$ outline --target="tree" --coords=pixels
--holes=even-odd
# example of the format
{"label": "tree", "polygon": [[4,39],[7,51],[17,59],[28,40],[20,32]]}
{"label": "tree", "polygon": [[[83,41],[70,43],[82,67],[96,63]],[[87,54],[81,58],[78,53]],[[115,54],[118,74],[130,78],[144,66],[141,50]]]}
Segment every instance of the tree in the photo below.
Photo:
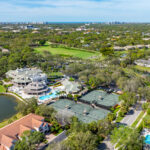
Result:
{"label": "tree", "polygon": [[112,47],[105,46],[101,48],[100,51],[102,54],[102,55],[107,56],[113,56],[114,55],[114,51]]}
{"label": "tree", "polygon": [[74,95],[74,100],[77,101],[78,101],[78,99],[79,95],[75,94],[77,95]]}
{"label": "tree", "polygon": [[40,46],[43,46],[46,42],[46,40],[42,39],[39,41]]}
{"label": "tree", "polygon": [[65,142],[59,142],[57,143],[53,143],[48,146],[46,150],[71,150],[63,143]]}
{"label": "tree", "polygon": [[66,147],[70,148],[68,149],[71,150],[92,150],[96,149],[97,145],[97,137],[89,131],[85,132],[81,132],[83,131],[79,132],[75,132],[71,134],[65,142]]}
{"label": "tree", "polygon": [[119,149],[120,150],[140,150],[142,149],[143,141],[142,137],[141,137],[139,132],[137,130],[129,128],[130,127],[119,127],[121,128],[116,128],[112,131],[111,138],[111,142],[114,144],[118,144],[116,145]]}
{"label": "tree", "polygon": [[58,122],[57,120],[53,120],[52,122],[51,120],[52,125],[51,130],[51,132],[58,133],[61,131],[62,131],[61,126]]}
{"label": "tree", "polygon": [[63,110],[59,112],[57,112],[57,114],[55,116],[56,120],[57,118],[58,123],[62,125],[62,126],[69,125],[71,124],[72,118],[74,115],[75,114],[67,110]]}
{"label": "tree", "polygon": [[55,112],[55,111],[52,107],[42,104],[43,105],[39,105],[36,110],[35,113],[46,118],[47,119],[51,118]]}
{"label": "tree", "polygon": [[18,140],[15,145],[14,150],[36,150],[40,143],[45,141],[45,135],[43,133],[35,131],[31,132],[32,131],[25,131],[21,137],[21,140]]}
{"label": "tree", "polygon": [[115,120],[116,117],[114,113],[109,113],[107,117],[110,122],[113,122],[111,121]]}
{"label": "tree", "polygon": [[149,106],[149,103],[143,103],[142,106],[143,110],[147,110]]}
{"label": "tree", "polygon": [[30,98],[32,99],[27,100],[24,102],[22,102],[18,103],[17,108],[16,106],[17,111],[18,111],[24,115],[26,115],[30,113],[35,113],[35,109],[36,110],[38,106],[37,101],[35,98]]}
{"label": "tree", "polygon": [[144,116],[143,123],[144,127],[149,128],[150,126],[150,116],[148,114],[145,118]]}

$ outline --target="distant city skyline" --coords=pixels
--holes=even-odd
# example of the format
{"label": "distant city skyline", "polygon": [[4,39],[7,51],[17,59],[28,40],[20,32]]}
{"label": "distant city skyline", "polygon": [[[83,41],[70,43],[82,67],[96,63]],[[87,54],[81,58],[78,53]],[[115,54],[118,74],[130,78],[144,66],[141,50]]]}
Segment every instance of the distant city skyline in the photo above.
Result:
{"label": "distant city skyline", "polygon": [[126,22],[150,22],[150,8],[149,10],[150,5],[150,1],[148,0],[0,0],[0,22],[111,22],[115,21]]}

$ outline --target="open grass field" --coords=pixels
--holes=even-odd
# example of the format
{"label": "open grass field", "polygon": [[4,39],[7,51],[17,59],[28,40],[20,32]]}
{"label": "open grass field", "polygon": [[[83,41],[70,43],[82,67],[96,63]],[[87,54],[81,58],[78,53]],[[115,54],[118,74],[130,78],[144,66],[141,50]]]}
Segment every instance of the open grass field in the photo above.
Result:
{"label": "open grass field", "polygon": [[63,73],[59,72],[53,72],[48,75],[52,76],[63,76]]}
{"label": "open grass field", "polygon": [[4,86],[0,85],[0,93],[2,93],[6,92],[6,90]]}
{"label": "open grass field", "polygon": [[142,111],[138,117],[132,125],[131,127],[135,128],[138,123],[143,116],[144,115],[144,111]]}
{"label": "open grass field", "polygon": [[135,68],[139,70],[139,71],[143,71],[150,72],[150,68],[149,67],[145,67],[136,65]]}
{"label": "open grass field", "polygon": [[76,57],[84,59],[88,59],[88,58],[100,55],[100,53],[98,52],[92,52],[84,50],[69,48],[64,48],[60,47],[56,48],[52,48],[51,46],[45,45],[47,46],[43,46],[36,48],[35,47],[35,51],[41,53],[41,54],[45,51],[47,51],[54,55],[70,56],[75,57]]}

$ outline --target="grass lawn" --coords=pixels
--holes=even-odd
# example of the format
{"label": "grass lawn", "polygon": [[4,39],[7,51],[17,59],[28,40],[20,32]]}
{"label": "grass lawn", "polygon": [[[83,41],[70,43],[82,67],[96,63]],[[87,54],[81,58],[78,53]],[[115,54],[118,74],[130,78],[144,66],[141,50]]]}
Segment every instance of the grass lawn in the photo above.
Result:
{"label": "grass lawn", "polygon": [[150,68],[149,67],[145,67],[136,65],[134,68],[139,70],[140,71],[145,71],[150,72]]}
{"label": "grass lawn", "polygon": [[36,48],[35,49],[36,52],[43,53],[43,51],[48,51],[52,54],[55,55],[59,54],[57,55],[67,56],[71,56],[80,58],[85,59],[89,58],[89,57],[101,55],[100,54],[99,52],[94,52],[94,51],[92,52],[84,50],[75,49],[71,48],[64,48],[60,47],[56,48],[52,48],[51,46],[45,45],[47,46],[43,46]]}
{"label": "grass lawn", "polygon": [[0,85],[0,93],[2,93],[6,92],[6,90],[4,86]]}
{"label": "grass lawn", "polygon": [[144,114],[144,111],[142,111],[138,117],[132,125],[131,127],[134,127],[132,128],[136,127],[136,126]]}
{"label": "grass lawn", "polygon": [[59,72],[53,72],[48,75],[52,76],[63,76],[63,73]]}
{"label": "grass lawn", "polygon": [[118,116],[116,120],[116,122],[120,122],[124,117]]}
{"label": "grass lawn", "polygon": [[2,122],[0,122],[0,128],[1,128],[15,121],[16,120],[17,120],[23,117],[23,115],[19,113],[15,115],[10,118],[7,119]]}

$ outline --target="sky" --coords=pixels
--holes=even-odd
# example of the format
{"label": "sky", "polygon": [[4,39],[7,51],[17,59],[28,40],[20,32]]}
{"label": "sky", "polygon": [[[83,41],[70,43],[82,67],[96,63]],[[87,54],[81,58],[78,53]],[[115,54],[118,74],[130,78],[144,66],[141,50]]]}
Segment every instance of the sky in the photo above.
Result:
{"label": "sky", "polygon": [[123,22],[121,21],[128,22],[150,22],[150,0],[0,0],[0,22],[46,22],[44,21],[53,22],[107,22],[118,21]]}

